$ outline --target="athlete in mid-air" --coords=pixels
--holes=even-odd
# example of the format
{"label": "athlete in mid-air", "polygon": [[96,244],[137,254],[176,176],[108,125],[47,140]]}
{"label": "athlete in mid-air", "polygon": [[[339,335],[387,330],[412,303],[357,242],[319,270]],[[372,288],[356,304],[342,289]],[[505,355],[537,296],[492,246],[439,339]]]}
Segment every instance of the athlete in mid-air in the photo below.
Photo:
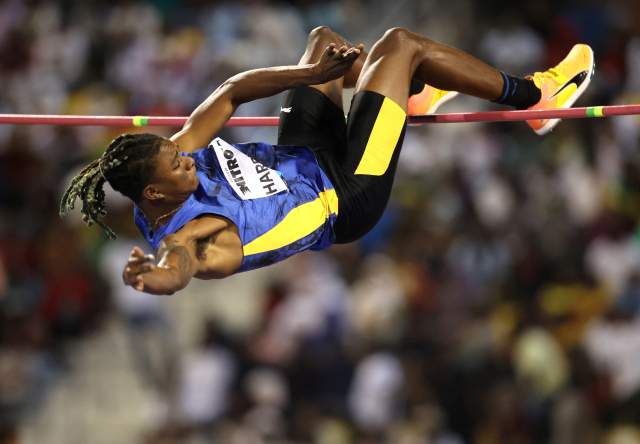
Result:
{"label": "athlete in mid-air", "polygon": [[[158,254],[157,265],[136,246],[123,272],[124,283],[151,294],[171,294],[187,286],[192,278],[215,279],[273,264],[306,249],[321,250],[334,244],[357,241],[376,225],[388,203],[407,122],[407,114],[427,114],[459,92],[521,109],[565,108],[571,106],[587,86],[595,68],[591,48],[578,44],[556,68],[525,78],[516,78],[496,70],[458,50],[399,28],[389,29],[367,54],[324,26],[311,31],[300,65],[253,70],[229,78],[191,114],[183,129],[169,139],[148,133],[121,135],[110,144],[103,156],[86,167],[72,182],[61,202],[61,215],[72,208],[77,196],[83,200],[83,221],[103,227],[112,238],[116,235],[97,218],[105,213],[103,184],[108,181],[112,187],[135,202],[135,223]],[[287,90],[281,110],[277,146],[262,143],[232,144],[213,138],[242,103],[277,94]],[[545,134],[557,124],[558,120],[527,121],[538,134]],[[346,123],[343,110],[342,88],[356,87]]]}

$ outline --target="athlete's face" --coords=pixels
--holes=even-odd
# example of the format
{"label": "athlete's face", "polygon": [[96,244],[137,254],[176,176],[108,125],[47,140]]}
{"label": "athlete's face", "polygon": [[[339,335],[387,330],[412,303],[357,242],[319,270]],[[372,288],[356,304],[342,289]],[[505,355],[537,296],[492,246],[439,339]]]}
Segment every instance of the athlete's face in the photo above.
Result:
{"label": "athlete's face", "polygon": [[183,200],[189,197],[198,188],[199,180],[196,175],[195,161],[191,157],[180,155],[179,146],[173,141],[167,139],[162,145],[157,157],[157,165],[154,183],[149,186],[155,189],[158,194],[163,196],[168,200]]}

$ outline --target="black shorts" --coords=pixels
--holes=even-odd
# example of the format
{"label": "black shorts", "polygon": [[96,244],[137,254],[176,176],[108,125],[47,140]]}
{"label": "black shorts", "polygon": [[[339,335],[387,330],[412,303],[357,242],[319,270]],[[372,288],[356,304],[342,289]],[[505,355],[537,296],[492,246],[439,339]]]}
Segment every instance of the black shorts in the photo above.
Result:
{"label": "black shorts", "polygon": [[308,146],[313,150],[320,166],[335,188],[339,203],[338,216],[334,226],[337,243],[347,243],[357,240],[369,232],[381,218],[389,199],[407,123],[407,116],[399,105],[382,95],[372,91],[361,91],[354,96],[346,124],[343,110],[317,89],[310,87],[302,87],[287,91],[283,100],[278,131],[278,145]]}

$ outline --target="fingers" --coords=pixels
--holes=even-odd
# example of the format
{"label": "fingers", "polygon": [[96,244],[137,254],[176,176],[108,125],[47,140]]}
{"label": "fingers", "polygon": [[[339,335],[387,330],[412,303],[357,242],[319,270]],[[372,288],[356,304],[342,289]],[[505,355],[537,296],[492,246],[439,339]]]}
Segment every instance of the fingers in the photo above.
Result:
{"label": "fingers", "polygon": [[144,252],[140,248],[136,246],[133,250],[129,258],[128,262],[131,266],[131,264],[138,264],[154,260],[154,255],[152,254],[144,255]]}
{"label": "fingers", "polygon": [[357,47],[353,47],[349,48],[348,46],[344,45],[338,49],[335,43],[332,43],[328,46],[327,51],[329,55],[335,55],[339,56],[344,57],[350,56],[352,54],[356,56],[360,55],[364,48],[364,45],[361,44]]}
{"label": "fingers", "polygon": [[334,55],[339,54],[337,55],[342,55],[350,49],[346,46],[343,46],[337,49],[335,43],[332,43],[328,46],[327,51],[330,55]]}
{"label": "fingers", "polygon": [[140,274],[138,277],[137,275],[136,282],[131,286],[135,289],[139,291],[142,291],[144,288],[144,283],[143,278]]}
{"label": "fingers", "polygon": [[344,75],[351,67],[363,51],[363,45],[349,48],[346,44],[337,49],[335,43],[330,43],[320,61],[315,65],[318,65],[322,81],[318,81],[317,83],[324,83],[328,81],[336,79]]}
{"label": "fingers", "polygon": [[353,54],[354,55],[356,55],[360,53],[356,53],[356,49],[355,48],[351,48],[342,54],[342,57],[347,57]]}
{"label": "fingers", "polygon": [[357,47],[352,47],[348,49],[349,50],[345,52],[343,56],[347,56],[351,54],[355,55],[356,57],[360,55],[362,52],[364,48],[364,45],[361,44]]}
{"label": "fingers", "polygon": [[131,253],[124,271],[124,275],[125,283],[127,283],[140,292],[144,289],[144,283],[143,274],[151,272],[157,267],[153,264],[147,264],[147,262],[156,260],[153,254],[145,255],[143,251],[138,247],[136,246]]}
{"label": "fingers", "polygon": [[130,256],[129,260],[128,261],[129,264],[140,264],[154,260],[154,256],[151,254],[145,256],[139,257]]}
{"label": "fingers", "polygon": [[151,264],[141,264],[143,265],[138,264],[136,265],[130,265],[125,268],[125,272],[127,273],[136,275],[151,272],[155,269],[155,265]]}
{"label": "fingers", "polygon": [[143,274],[151,272],[155,269],[155,265],[151,264],[141,264],[143,265],[127,266],[125,269],[125,283],[129,283],[135,290],[142,291],[144,288],[144,279]]}

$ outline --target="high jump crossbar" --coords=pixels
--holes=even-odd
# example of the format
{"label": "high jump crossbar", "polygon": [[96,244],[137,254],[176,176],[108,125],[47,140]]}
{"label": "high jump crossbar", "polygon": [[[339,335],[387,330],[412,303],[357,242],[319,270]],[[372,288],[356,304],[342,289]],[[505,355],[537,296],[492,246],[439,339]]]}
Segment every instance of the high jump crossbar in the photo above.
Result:
{"label": "high jump crossbar", "polygon": [[[563,109],[541,110],[499,111],[459,113],[447,113],[427,115],[409,115],[408,124],[441,123],[483,122],[516,121],[543,119],[604,117],[626,115],[640,115],[640,105],[615,105],[613,106],[583,107]],[[182,127],[186,122],[188,117],[119,116],[87,116],[53,115],[0,114],[0,124],[39,125],[103,126],[169,126]],[[230,127],[255,127],[278,126],[279,117],[232,117],[225,126]]]}

